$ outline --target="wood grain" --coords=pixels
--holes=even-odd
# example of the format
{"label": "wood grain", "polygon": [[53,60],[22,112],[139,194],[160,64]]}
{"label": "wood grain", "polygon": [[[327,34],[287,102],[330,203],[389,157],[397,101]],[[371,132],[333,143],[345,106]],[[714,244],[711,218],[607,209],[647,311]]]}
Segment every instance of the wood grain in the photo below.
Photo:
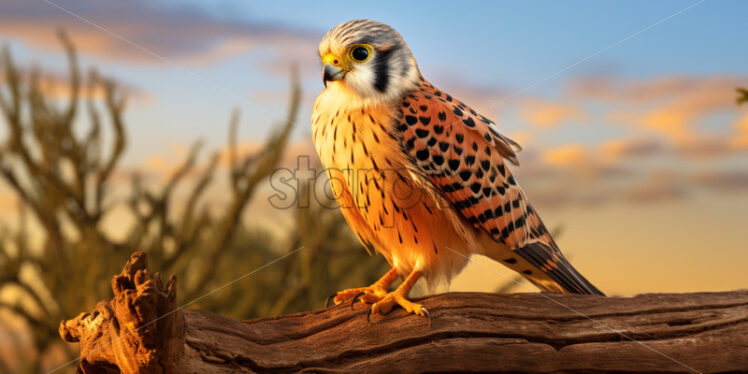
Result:
{"label": "wood grain", "polygon": [[[748,291],[677,294],[647,294],[629,298],[543,294],[513,294],[453,293],[419,299],[431,312],[433,319],[430,327],[426,318],[406,314],[401,308],[383,316],[375,316],[370,325],[366,320],[367,305],[357,304],[353,308],[343,305],[298,314],[244,321],[232,320],[210,312],[192,309],[178,309],[172,281],[165,288],[159,281],[137,282],[134,278],[146,279],[144,255],[136,253],[121,274],[114,277],[132,288],[115,290],[115,297],[96,306],[99,313],[84,314],[61,325],[61,335],[68,341],[80,341],[83,354],[79,369],[86,373],[158,373],[309,372],[342,373],[346,372],[393,373],[469,371],[476,372],[577,373],[606,372],[707,373],[748,371]],[[144,326],[154,319],[153,306],[168,317]],[[136,327],[116,330],[112,325]]]}

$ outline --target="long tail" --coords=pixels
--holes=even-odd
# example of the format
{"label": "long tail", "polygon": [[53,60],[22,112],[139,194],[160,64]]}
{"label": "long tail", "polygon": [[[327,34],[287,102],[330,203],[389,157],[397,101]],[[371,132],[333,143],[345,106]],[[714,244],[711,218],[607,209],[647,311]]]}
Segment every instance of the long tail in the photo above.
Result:
{"label": "long tail", "polygon": [[[600,290],[593,285],[570,264],[556,248],[552,248],[546,244],[539,242],[532,242],[514,251],[516,253],[534,267],[536,271],[541,271],[550,278],[567,293],[596,295],[605,296]],[[554,290],[544,285],[545,282],[532,282],[544,289],[552,291]],[[523,273],[531,280],[533,280],[533,276]]]}

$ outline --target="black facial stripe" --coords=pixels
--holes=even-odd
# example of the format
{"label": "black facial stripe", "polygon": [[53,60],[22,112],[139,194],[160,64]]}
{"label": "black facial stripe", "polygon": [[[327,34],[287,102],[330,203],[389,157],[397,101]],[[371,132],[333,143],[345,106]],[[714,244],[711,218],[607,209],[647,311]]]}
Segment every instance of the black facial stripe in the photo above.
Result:
{"label": "black facial stripe", "polygon": [[374,64],[374,70],[375,76],[374,87],[380,92],[385,92],[388,86],[390,77],[390,70],[389,63],[393,52],[399,48],[397,45],[389,49],[376,52]]}

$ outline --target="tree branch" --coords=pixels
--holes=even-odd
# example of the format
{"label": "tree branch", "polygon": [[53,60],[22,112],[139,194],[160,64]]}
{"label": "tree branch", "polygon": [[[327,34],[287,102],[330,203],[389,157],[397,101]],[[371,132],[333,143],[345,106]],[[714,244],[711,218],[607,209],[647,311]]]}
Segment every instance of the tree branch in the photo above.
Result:
{"label": "tree branch", "polygon": [[748,103],[748,89],[744,88],[736,88],[736,92],[740,95],[736,98],[736,102],[739,106],[740,105],[744,103]]}
{"label": "tree branch", "polygon": [[124,373],[197,372],[227,373],[236,372],[354,372],[387,373],[478,371],[483,372],[660,372],[736,372],[748,370],[748,291],[681,294],[647,294],[628,298],[549,294],[509,294],[451,293],[419,299],[431,312],[433,321],[396,309],[384,316],[374,316],[371,324],[366,321],[366,306],[358,303],[352,308],[345,304],[322,310],[241,322],[204,311],[177,308],[174,277],[165,288],[157,275],[148,272],[143,253],[134,253],[122,272],[112,280],[114,299],[100,302],[93,314],[83,314],[60,325],[60,333],[67,342],[81,342],[83,372],[103,372],[116,368]]}

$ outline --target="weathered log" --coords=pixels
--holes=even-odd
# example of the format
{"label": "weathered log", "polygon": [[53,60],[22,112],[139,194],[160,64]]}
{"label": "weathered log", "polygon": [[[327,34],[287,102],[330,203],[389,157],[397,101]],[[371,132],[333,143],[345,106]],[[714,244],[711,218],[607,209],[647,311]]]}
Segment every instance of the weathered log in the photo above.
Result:
{"label": "weathered log", "polygon": [[92,313],[82,313],[75,318],[61,323],[59,330],[64,341],[81,343],[81,357],[78,370],[87,373],[153,373],[176,372],[184,349],[184,314],[176,307],[176,278],[172,276],[165,287],[162,283],[159,273],[151,274],[147,268],[146,255],[141,252],[133,253],[120,274],[114,276],[111,282],[114,298],[99,302]]}
{"label": "weathered log", "polygon": [[430,326],[426,318],[406,314],[401,308],[367,322],[365,305],[343,305],[297,314],[239,322],[207,311],[177,308],[174,277],[164,286],[155,274],[147,272],[144,253],[134,253],[122,272],[112,279],[114,298],[99,303],[94,312],[61,323],[60,332],[65,341],[82,343],[79,371],[86,373],[329,372],[353,372],[390,373],[471,371],[494,372],[659,372],[748,372],[748,291],[678,294],[647,294],[629,298],[540,294],[509,294],[454,293],[431,296],[420,300],[431,312],[433,319]]}

